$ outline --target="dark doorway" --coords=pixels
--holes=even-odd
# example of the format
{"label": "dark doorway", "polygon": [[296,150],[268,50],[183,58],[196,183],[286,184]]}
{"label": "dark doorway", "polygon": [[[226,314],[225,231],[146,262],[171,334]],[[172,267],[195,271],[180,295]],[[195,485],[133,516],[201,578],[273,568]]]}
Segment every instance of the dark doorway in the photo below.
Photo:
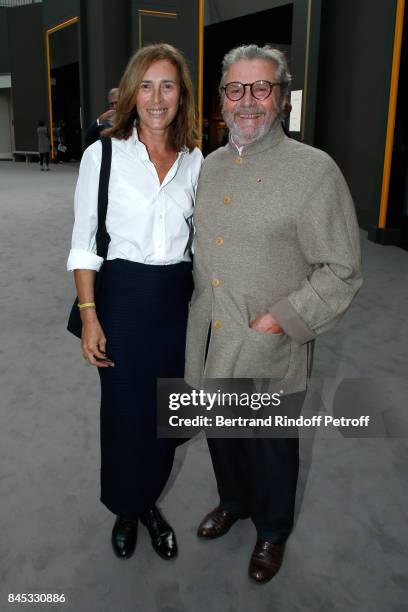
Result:
{"label": "dark doorway", "polygon": [[60,161],[79,160],[81,156],[81,135],[79,47],[78,22],[59,26],[49,31],[49,51],[50,71],[51,107],[50,111],[53,127],[54,161]]}
{"label": "dark doorway", "polygon": [[[61,142],[66,148],[65,153],[59,151],[59,159],[72,160],[80,160],[81,152],[80,107],[79,103],[80,95],[79,66],[78,62],[57,68],[51,70],[52,88],[53,124],[58,127],[58,131],[54,130]],[[59,143],[55,143],[56,149]]]}
{"label": "dark doorway", "polygon": [[221,115],[219,102],[218,87],[221,75],[221,65],[223,57],[230,49],[243,44],[257,44],[261,46],[269,44],[278,48],[285,52],[290,66],[291,54],[293,15],[293,4],[291,3],[264,11],[206,26],[204,32],[204,85],[203,120],[203,154],[207,154],[225,143],[227,136],[227,130]]}

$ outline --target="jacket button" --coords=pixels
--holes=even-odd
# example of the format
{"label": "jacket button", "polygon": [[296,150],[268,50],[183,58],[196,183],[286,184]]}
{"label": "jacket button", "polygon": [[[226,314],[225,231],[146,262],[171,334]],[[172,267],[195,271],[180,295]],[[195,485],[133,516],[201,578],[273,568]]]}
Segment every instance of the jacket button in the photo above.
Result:
{"label": "jacket button", "polygon": [[230,204],[231,202],[231,197],[226,195],[227,196],[224,196],[223,200],[224,204]]}
{"label": "jacket button", "polygon": [[213,323],[213,328],[218,329],[220,329],[222,326],[221,321],[217,320],[214,320]]}
{"label": "jacket button", "polygon": [[216,245],[220,246],[224,244],[224,238],[222,236],[218,236],[220,237],[217,237],[215,241]]}
{"label": "jacket button", "polygon": [[216,278],[215,277],[212,281],[212,285],[215,289],[216,288],[220,286],[220,280]]}
{"label": "jacket button", "polygon": [[235,159],[235,163],[239,165],[243,163],[242,157],[241,156],[237,156]]}

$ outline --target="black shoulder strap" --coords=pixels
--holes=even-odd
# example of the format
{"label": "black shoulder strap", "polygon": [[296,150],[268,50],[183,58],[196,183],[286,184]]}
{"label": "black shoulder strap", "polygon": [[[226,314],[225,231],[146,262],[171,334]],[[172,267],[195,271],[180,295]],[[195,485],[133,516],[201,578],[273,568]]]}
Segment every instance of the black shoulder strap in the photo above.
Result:
{"label": "black shoulder strap", "polygon": [[101,137],[102,149],[102,157],[99,180],[98,203],[98,227],[96,237],[97,255],[105,259],[107,255],[110,237],[106,229],[106,219],[108,204],[108,192],[111,168],[112,148],[111,138],[105,137]]}

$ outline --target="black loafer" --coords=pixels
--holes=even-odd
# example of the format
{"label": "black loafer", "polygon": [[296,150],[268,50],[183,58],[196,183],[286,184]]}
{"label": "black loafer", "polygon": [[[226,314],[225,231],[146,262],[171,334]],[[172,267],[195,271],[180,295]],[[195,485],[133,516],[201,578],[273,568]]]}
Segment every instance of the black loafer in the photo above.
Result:
{"label": "black loafer", "polygon": [[136,547],[138,526],[138,521],[125,519],[126,518],[117,517],[116,521],[113,528],[111,541],[114,552],[119,558],[126,559],[132,556]]}
{"label": "black loafer", "polygon": [[178,552],[177,544],[175,534],[171,526],[165,520],[156,506],[153,506],[152,508],[140,516],[140,520],[147,528],[150,535],[153,548],[161,558],[168,560],[174,558]]}

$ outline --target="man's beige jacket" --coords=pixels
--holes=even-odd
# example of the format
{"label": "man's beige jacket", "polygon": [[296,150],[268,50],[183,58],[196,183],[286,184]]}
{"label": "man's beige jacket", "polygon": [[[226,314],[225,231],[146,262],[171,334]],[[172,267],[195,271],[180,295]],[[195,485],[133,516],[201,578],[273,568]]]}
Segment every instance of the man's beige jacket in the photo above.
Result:
{"label": "man's beige jacket", "polygon": [[[199,180],[194,218],[196,228],[194,266],[195,289],[191,300],[187,334],[185,381],[198,389],[206,378],[268,378],[278,382],[284,392],[303,391],[311,371],[312,346],[316,336],[332,328],[349,306],[361,284],[359,234],[354,207],[347,185],[338,167],[328,155],[321,151],[286,137],[280,124],[276,124],[266,137],[245,147],[241,156],[231,143],[210,154],[204,162]],[[250,330],[250,321],[267,312],[271,312],[285,331],[281,334],[268,334]]]}

